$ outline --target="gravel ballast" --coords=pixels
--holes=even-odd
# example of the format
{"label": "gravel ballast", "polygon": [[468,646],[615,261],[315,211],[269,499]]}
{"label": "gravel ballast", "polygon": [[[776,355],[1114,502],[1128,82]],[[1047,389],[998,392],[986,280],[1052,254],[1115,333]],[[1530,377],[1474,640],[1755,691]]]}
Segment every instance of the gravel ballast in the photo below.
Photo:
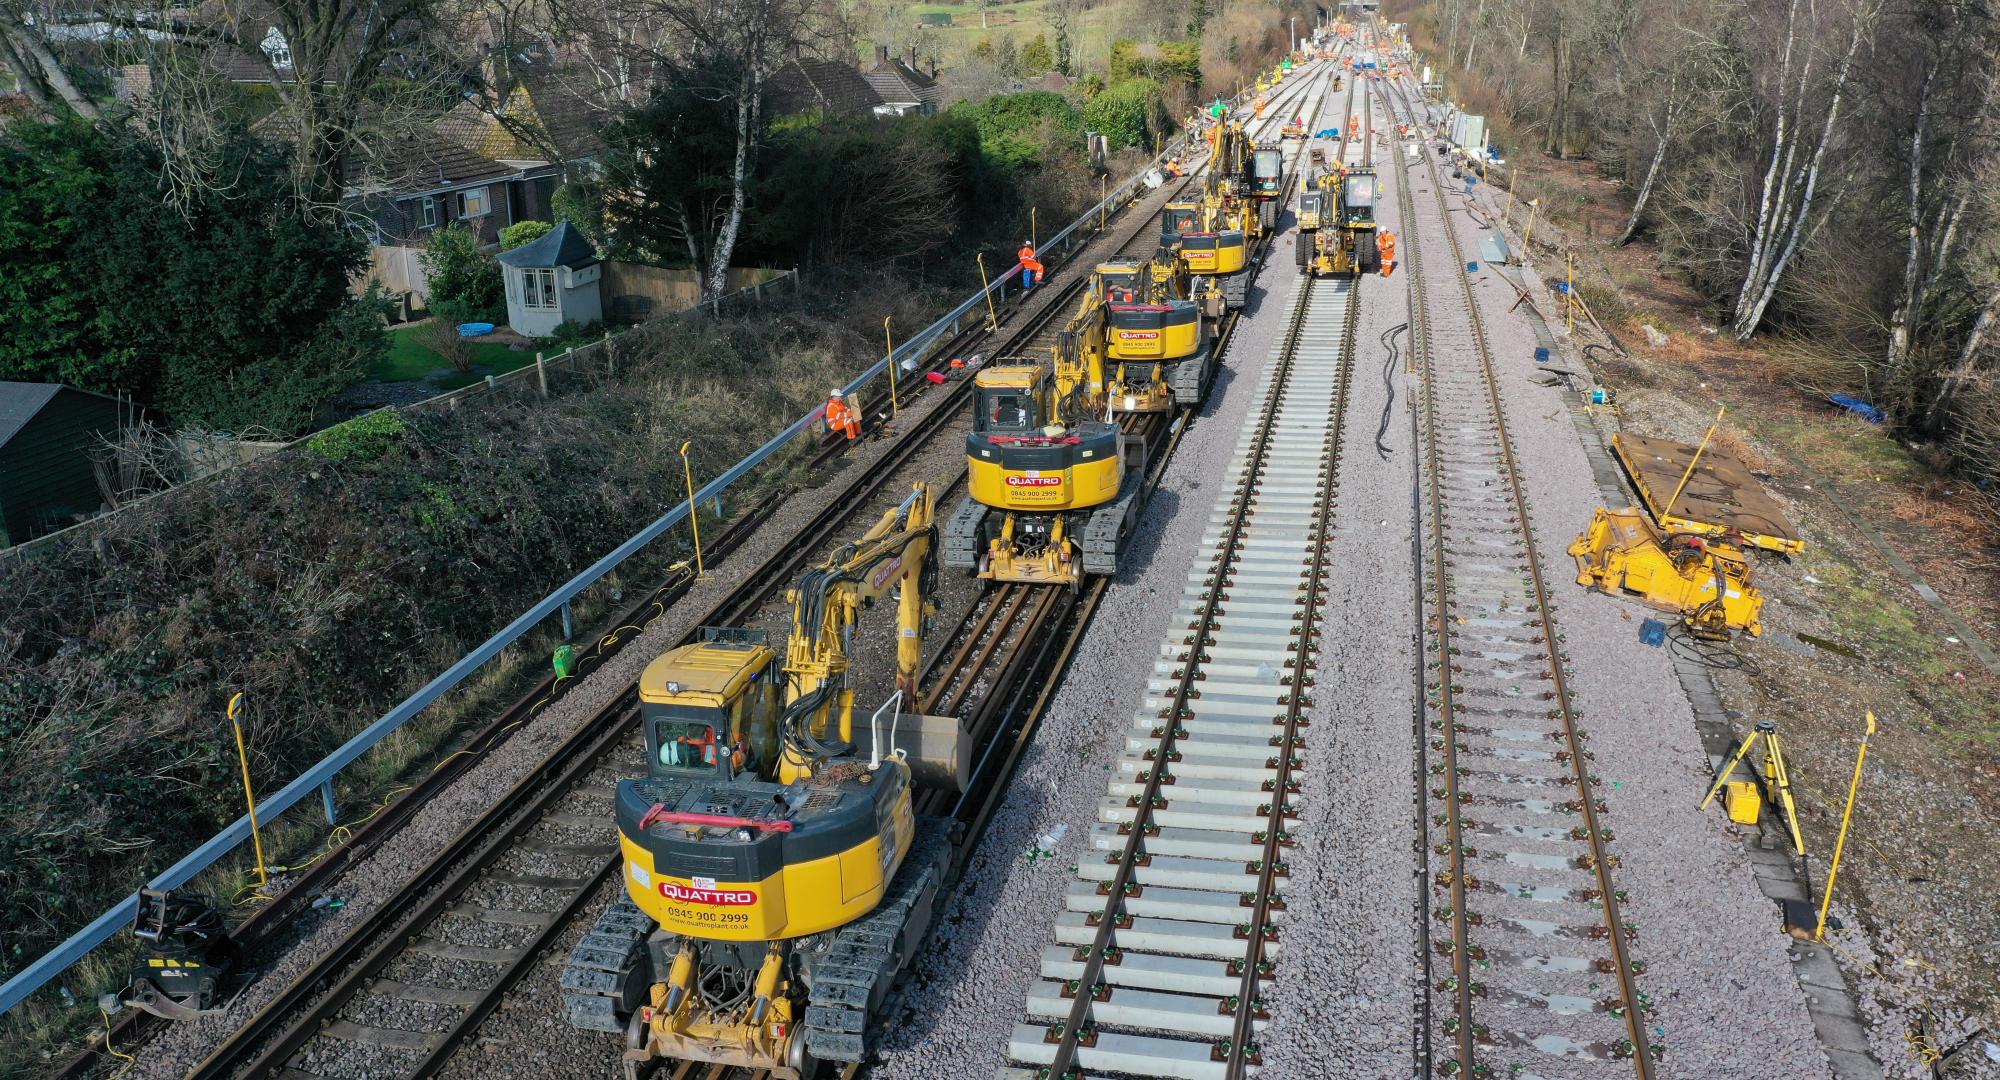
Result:
{"label": "gravel ballast", "polygon": [[[1827,1075],[1828,1068],[1795,978],[1775,907],[1757,891],[1746,857],[1714,808],[1706,815],[1696,809],[1710,778],[1692,714],[1665,651],[1639,642],[1637,629],[1650,610],[1583,590],[1572,582],[1574,562],[1565,550],[1602,502],[1561,390],[1535,384],[1535,328],[1524,311],[1510,309],[1518,297],[1514,287],[1490,269],[1475,277],[1474,292],[1486,324],[1514,449],[1528,497],[1535,544],[1574,674],[1568,683],[1604,783],[1598,792],[1610,808],[1603,821],[1618,837],[1610,849],[1622,859],[1613,881],[1627,893],[1622,914],[1639,929],[1632,953],[1650,966],[1636,984],[1653,1005],[1647,1035],[1665,1047],[1662,1076],[1726,1076],[1755,1061],[1761,1075],[1804,1078]],[[1475,251],[1479,230],[1467,213],[1450,213],[1465,251]],[[1436,222],[1436,203],[1427,192],[1417,198],[1420,220]],[[1484,219],[1499,220],[1484,186],[1473,189]],[[1425,257],[1446,258],[1449,249],[1438,242]]]}

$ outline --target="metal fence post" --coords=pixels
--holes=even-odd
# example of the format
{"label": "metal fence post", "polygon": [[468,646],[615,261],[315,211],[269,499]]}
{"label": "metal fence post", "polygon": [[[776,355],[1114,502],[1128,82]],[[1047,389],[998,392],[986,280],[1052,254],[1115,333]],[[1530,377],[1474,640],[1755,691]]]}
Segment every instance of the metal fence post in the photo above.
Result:
{"label": "metal fence post", "polygon": [[329,778],[320,788],[323,806],[327,822],[330,826],[338,824],[338,809],[332,779]]}
{"label": "metal fence post", "polygon": [[566,641],[574,636],[571,603],[565,600],[560,607],[563,637]]}

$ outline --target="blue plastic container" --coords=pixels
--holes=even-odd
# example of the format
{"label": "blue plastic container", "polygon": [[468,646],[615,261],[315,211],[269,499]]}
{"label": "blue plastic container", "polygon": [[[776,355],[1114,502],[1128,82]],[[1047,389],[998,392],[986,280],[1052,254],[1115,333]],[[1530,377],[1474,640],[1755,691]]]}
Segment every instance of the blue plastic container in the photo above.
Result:
{"label": "blue plastic container", "polygon": [[1475,261],[1470,261],[1466,263],[1466,271],[1469,273],[1477,273],[1479,264]]}
{"label": "blue plastic container", "polygon": [[492,334],[496,328],[496,324],[483,322],[470,322],[457,325],[458,335],[462,338],[474,338]]}

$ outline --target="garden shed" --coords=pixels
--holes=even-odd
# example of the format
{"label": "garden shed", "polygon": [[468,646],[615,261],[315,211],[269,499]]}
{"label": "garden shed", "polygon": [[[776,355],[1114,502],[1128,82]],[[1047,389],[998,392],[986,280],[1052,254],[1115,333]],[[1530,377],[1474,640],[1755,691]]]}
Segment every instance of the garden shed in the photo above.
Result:
{"label": "garden shed", "polygon": [[516,333],[529,337],[548,337],[565,321],[585,326],[602,320],[600,285],[602,266],[590,242],[566,220],[534,242],[498,254],[503,268],[509,325]]}
{"label": "garden shed", "polygon": [[120,424],[120,403],[114,398],[61,385],[0,381],[0,549],[71,524],[77,516],[97,513],[103,504],[89,453],[100,435],[115,436]]}

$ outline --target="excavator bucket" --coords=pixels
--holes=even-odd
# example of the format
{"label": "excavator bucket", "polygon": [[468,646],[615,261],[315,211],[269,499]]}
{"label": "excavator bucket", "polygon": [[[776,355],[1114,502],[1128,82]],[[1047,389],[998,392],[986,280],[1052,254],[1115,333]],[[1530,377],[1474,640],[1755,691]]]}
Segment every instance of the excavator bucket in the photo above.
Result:
{"label": "excavator bucket", "polygon": [[1684,534],[1663,537],[1640,509],[1610,510],[1598,508],[1585,532],[1567,549],[1577,562],[1577,583],[1611,594],[1632,597],[1647,605],[1679,614],[1699,635],[1722,636],[1733,630],[1759,635],[1762,595],[1749,584],[1749,569],[1740,549],[1715,539]]}
{"label": "excavator bucket", "polygon": [[[911,778],[920,787],[941,789],[954,793],[963,792],[969,782],[972,739],[958,718],[911,713],[897,713],[893,718],[886,715],[879,720],[882,753],[901,752],[911,771]],[[877,732],[873,731],[874,723],[866,727],[857,724],[854,734],[855,758],[867,761],[873,757]]]}

